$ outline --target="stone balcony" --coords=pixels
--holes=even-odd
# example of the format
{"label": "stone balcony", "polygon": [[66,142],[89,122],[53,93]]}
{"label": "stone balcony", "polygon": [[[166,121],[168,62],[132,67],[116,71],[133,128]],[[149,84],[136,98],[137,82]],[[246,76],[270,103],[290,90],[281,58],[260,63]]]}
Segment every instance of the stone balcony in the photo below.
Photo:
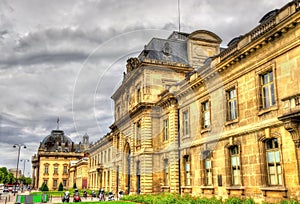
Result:
{"label": "stone balcony", "polygon": [[284,123],[284,125],[285,129],[291,133],[293,141],[294,141],[296,146],[299,148],[300,148],[300,93],[282,99],[282,101],[284,104],[283,113],[278,119]]}

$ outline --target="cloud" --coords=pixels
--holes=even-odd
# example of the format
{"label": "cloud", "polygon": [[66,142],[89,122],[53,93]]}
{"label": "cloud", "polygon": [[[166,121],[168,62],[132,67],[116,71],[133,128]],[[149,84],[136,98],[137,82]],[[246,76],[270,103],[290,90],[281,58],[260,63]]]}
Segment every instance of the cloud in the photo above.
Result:
{"label": "cloud", "polygon": [[[160,1],[137,0],[121,1],[113,0],[109,1],[83,0],[76,1],[66,0],[55,0],[44,2],[38,0],[18,1],[9,1],[5,0],[0,2],[0,90],[1,94],[0,107],[0,154],[13,151],[12,144],[17,143],[25,143],[28,148],[22,151],[22,157],[29,159],[37,150],[40,141],[56,128],[56,120],[59,115],[61,122],[60,126],[74,141],[79,142],[84,133],[89,133],[91,141],[96,141],[109,131],[109,127],[113,122],[113,113],[114,105],[110,97],[122,82],[127,58],[131,56],[136,56],[153,37],[166,37],[174,30],[178,29],[178,23],[177,2],[172,0]],[[244,34],[253,28],[264,14],[273,9],[281,7],[289,1],[277,0],[272,1],[262,0],[246,1],[230,0],[226,1],[212,0],[187,0],[181,1],[181,31],[190,32],[200,29],[205,29],[213,31],[223,39],[224,46],[235,36]],[[15,167],[17,154],[10,154],[0,161],[0,166]]]}

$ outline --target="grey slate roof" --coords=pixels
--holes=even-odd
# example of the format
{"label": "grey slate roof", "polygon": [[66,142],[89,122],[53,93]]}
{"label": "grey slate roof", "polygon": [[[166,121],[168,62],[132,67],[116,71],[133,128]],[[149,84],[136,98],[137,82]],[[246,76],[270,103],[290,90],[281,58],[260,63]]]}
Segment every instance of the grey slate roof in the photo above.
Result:
{"label": "grey slate roof", "polygon": [[164,39],[157,38],[153,38],[145,47],[143,51],[140,55],[139,58],[141,59],[145,58],[162,61],[165,62],[174,62],[179,63],[188,64],[187,49],[187,44],[186,40],[172,38]]}
{"label": "grey slate roof", "polygon": [[58,143],[59,144],[63,144],[66,146],[71,146],[73,142],[72,141],[69,137],[64,134],[64,131],[60,130],[52,130],[51,134],[45,137],[41,143],[40,144],[40,148],[47,148],[47,151],[52,151],[52,152],[56,151]]}

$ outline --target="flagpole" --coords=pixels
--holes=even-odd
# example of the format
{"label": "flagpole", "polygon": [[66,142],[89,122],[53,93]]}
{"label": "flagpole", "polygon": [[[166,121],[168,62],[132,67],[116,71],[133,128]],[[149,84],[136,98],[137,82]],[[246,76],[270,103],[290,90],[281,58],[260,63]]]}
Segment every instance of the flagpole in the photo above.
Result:
{"label": "flagpole", "polygon": [[59,118],[58,116],[57,123],[57,130],[59,130]]}
{"label": "flagpole", "polygon": [[180,33],[180,22],[181,24],[180,19],[180,0],[178,0],[178,29]]}

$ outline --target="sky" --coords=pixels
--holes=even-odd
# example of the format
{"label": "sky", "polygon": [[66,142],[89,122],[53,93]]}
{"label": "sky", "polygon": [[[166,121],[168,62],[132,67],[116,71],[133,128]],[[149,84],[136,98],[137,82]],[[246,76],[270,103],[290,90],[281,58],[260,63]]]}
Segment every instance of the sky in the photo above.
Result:
{"label": "sky", "polygon": [[[123,73],[126,69],[126,61],[129,57],[136,56],[141,52],[143,48],[153,37],[166,38],[174,31],[178,31],[178,5],[176,0],[129,0],[125,1],[115,0],[13,0],[0,0],[0,7],[0,142],[0,167],[16,168],[17,164],[18,148],[13,148],[13,144],[24,144],[27,148],[21,148],[20,159],[31,161],[31,157],[37,152],[40,142],[57,127],[57,121],[59,117],[59,128],[76,143],[82,141],[82,137],[86,132],[90,138],[90,142],[94,142],[110,131],[109,127],[114,121],[113,114],[114,104],[111,96],[122,82]],[[247,33],[257,26],[260,19],[271,10],[282,7],[290,1],[286,0],[189,0],[180,0],[180,31],[190,33],[197,30],[208,30],[213,32],[221,38],[223,48],[233,38]],[[25,166],[25,176],[31,176],[31,162],[19,162],[19,168],[23,171]]]}

